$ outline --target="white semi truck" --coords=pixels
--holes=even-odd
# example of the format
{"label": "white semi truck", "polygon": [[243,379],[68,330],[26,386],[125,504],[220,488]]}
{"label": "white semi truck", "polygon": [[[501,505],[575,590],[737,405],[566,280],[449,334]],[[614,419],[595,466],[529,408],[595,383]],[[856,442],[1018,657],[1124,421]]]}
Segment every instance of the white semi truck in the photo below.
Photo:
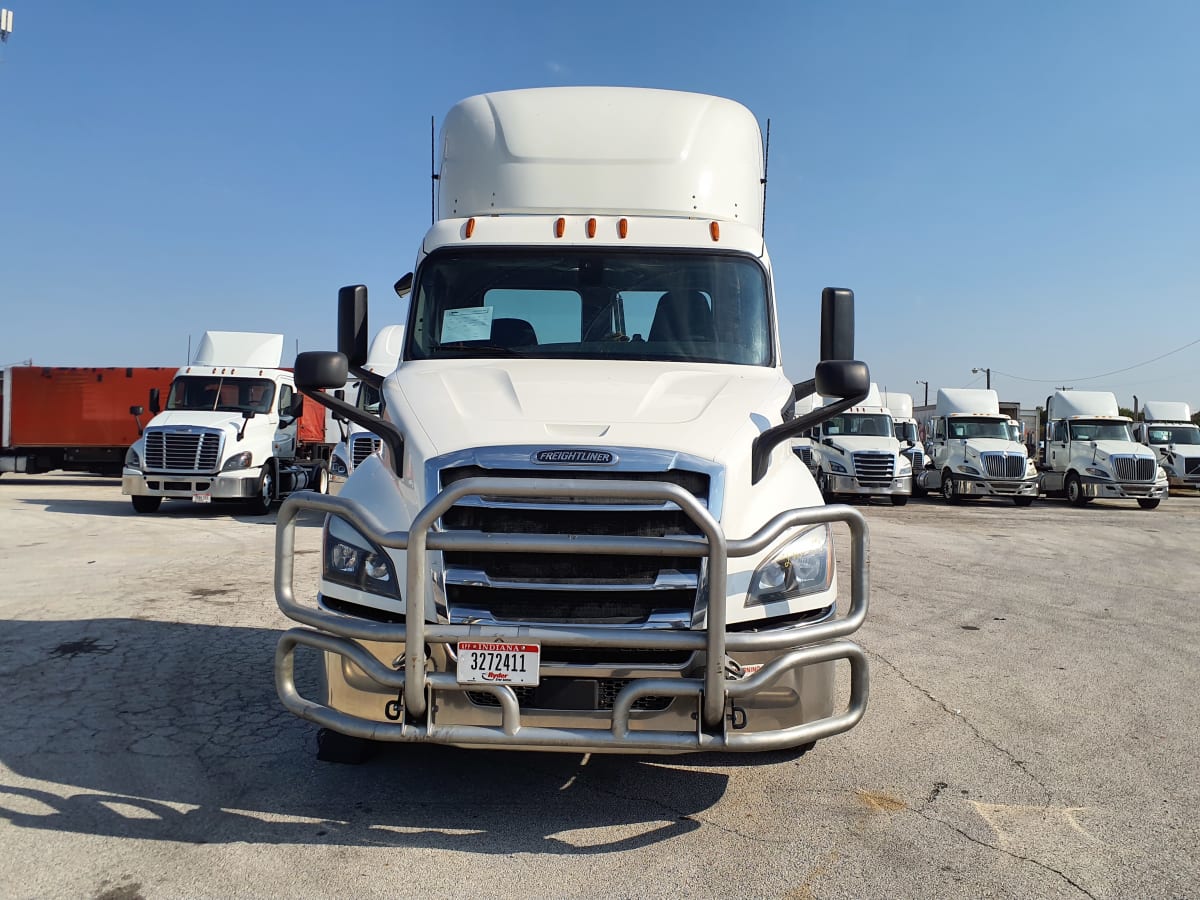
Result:
{"label": "white semi truck", "polygon": [[[815,443],[811,433],[793,439],[791,443],[792,449],[795,454],[808,468],[814,480],[818,472],[818,459],[815,449]],[[807,415],[824,405],[824,399],[815,393],[797,401],[794,408],[794,416]]]}
{"label": "white semi truck", "polygon": [[1040,466],[1042,492],[1048,495],[1065,496],[1072,504],[1081,506],[1096,498],[1135,499],[1143,509],[1155,509],[1168,494],[1168,480],[1156,453],[1134,440],[1131,430],[1132,419],[1121,415],[1115,396],[1108,392],[1060,390],[1046,399],[1047,425]]}
{"label": "white semi truck", "polygon": [[1142,414],[1143,420],[1134,426],[1135,438],[1158,454],[1160,464],[1167,474],[1170,490],[1200,490],[1200,427],[1193,422],[1191,409],[1186,402],[1170,401],[1145,401]]}
{"label": "white semi truck", "polygon": [[894,433],[901,446],[901,452],[909,461],[914,478],[913,493],[920,495],[924,493],[917,484],[916,475],[923,470],[925,463],[924,452],[920,437],[918,423],[913,414],[914,405],[912,395],[907,393],[883,391],[881,397],[883,404],[888,410],[893,422]]}
{"label": "white semi truck", "polygon": [[896,438],[892,418],[884,403],[877,385],[871,384],[869,393],[859,403],[827,418],[814,433],[818,486],[827,501],[846,495],[888,497],[893,505],[904,506],[913,492],[913,471],[910,459],[902,453],[901,442]]}
{"label": "white semi truck", "polygon": [[1010,497],[1016,506],[1029,506],[1039,494],[1039,475],[1035,462],[1028,457],[1026,448],[1012,428],[1012,421],[1007,414],[1001,413],[998,396],[993,389],[945,388],[938,390],[934,412],[929,422],[926,446],[929,464],[915,475],[916,483],[926,492],[938,493],[948,502],[955,502],[964,497],[983,496]]}
{"label": "white semi truck", "polygon": [[[366,375],[347,386],[354,398],[352,402],[359,409],[374,416],[380,414],[382,381],[385,376],[395,370],[401,354],[404,329],[402,325],[385,325],[377,334],[371,343],[363,369]],[[329,462],[329,493],[337,495],[348,477],[369,455],[381,452],[383,444],[379,436],[363,426],[335,414],[342,426],[341,439],[332,451]]]}
{"label": "white semi truck", "polygon": [[[764,155],[758,123],[739,103],[706,95],[646,89],[585,87],[507,91],[468,98],[449,110],[438,141],[437,216],[418,250],[401,362],[384,380],[378,417],[330,395],[367,362],[367,288],[353,285],[339,291],[339,352],[303,353],[295,361],[302,391],[382,438],[382,454],[366,456],[335,497],[301,493],[282,504],[277,521],[276,597],[281,610],[301,625],[282,635],[276,657],[276,687],[284,706],[318,726],[319,757],[356,760],[365,741],[429,742],[474,747],[630,752],[803,750],[858,723],[867,705],[865,653],[847,638],[867,612],[866,519],[848,506],[827,507],[790,441],[867,396],[868,367],[853,359],[852,293],[828,287],[822,294],[821,357],[812,379],[793,386],[783,372],[770,264],[762,234]],[[293,582],[296,517],[304,509],[327,513],[319,589],[301,599]],[[849,601],[838,602],[833,524],[849,527]],[[323,660],[319,687],[302,694],[295,676],[296,654],[316,650]],[[794,416],[794,401],[815,392],[837,399],[807,415]],[[835,705],[837,681],[848,676],[847,703]]]}
{"label": "white semi truck", "polygon": [[[332,447],[325,408],[316,403],[305,406],[303,396],[295,390],[293,373],[280,367],[284,335],[263,333],[207,331],[190,365],[176,371],[163,409],[158,389],[149,391],[149,407],[154,416],[126,453],[122,474],[122,493],[131,497],[133,508],[140,513],[156,512],[165,498],[205,504],[215,501],[240,501],[255,514],[266,514],[274,503],[299,490],[326,491],[328,456]],[[135,406],[130,411],[139,417],[144,411]]]}

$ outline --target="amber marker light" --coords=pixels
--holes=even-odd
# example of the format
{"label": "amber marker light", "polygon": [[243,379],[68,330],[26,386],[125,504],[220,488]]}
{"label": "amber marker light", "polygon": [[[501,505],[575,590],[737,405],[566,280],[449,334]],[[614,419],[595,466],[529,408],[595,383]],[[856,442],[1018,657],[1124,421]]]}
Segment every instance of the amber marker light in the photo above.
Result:
{"label": "amber marker light", "polygon": [[587,238],[594,238],[596,234],[597,224],[597,220],[594,218],[589,218],[586,225]]}
{"label": "amber marker light", "polygon": [[565,231],[565,218],[561,217],[556,220],[555,227],[555,236],[558,238],[563,238]]}
{"label": "amber marker light", "polygon": [[718,241],[720,237],[720,231],[718,222],[712,221],[710,224],[710,233],[713,241]]}
{"label": "amber marker light", "polygon": [[625,218],[621,218],[618,222],[618,231],[619,237],[623,239],[627,237],[628,233],[628,220]]}
{"label": "amber marker light", "polygon": [[473,217],[467,220],[465,227],[465,238],[471,238],[475,228],[476,219]]}

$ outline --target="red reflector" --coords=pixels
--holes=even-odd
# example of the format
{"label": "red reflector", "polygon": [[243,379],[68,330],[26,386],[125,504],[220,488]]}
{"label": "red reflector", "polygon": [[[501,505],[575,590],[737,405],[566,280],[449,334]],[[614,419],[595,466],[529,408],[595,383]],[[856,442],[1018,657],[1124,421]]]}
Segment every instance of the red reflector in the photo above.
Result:
{"label": "red reflector", "polygon": [[468,218],[465,228],[465,238],[471,238],[475,227],[475,218]]}
{"label": "red reflector", "polygon": [[587,236],[590,238],[594,238],[596,233],[597,225],[597,220],[594,218],[590,218],[587,222],[586,229]]}
{"label": "red reflector", "polygon": [[710,224],[710,233],[713,241],[718,241],[720,236],[719,222],[713,221]]}
{"label": "red reflector", "polygon": [[555,224],[555,236],[559,238],[563,237],[565,230],[565,218],[559,217]]}
{"label": "red reflector", "polygon": [[618,231],[619,237],[623,239],[627,237],[628,231],[628,223],[627,219],[623,218],[618,221]]}

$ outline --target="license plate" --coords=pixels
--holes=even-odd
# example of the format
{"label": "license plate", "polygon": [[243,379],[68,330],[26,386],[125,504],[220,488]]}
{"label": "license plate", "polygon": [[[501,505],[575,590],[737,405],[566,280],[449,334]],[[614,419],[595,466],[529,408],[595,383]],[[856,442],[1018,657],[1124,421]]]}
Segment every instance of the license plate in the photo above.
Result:
{"label": "license plate", "polygon": [[536,686],[539,682],[540,654],[540,645],[522,643],[474,642],[458,642],[457,682],[461,684],[500,684]]}
{"label": "license plate", "polygon": [[211,494],[205,493],[196,493],[192,495],[192,502],[200,504],[206,504],[211,503]]}

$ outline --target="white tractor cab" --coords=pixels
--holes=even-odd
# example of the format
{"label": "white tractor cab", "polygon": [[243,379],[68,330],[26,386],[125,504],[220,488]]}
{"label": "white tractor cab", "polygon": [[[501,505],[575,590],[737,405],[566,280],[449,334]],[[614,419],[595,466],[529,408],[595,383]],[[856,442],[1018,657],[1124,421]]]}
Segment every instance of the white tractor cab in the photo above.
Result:
{"label": "white tractor cab", "polygon": [[[806,466],[815,480],[818,470],[818,459],[814,449],[814,442],[811,433],[792,439],[791,444],[793,452]],[[798,399],[795,404],[794,411],[795,416],[806,416],[824,405],[824,398],[815,393],[809,396]]]}
{"label": "white tractor cab", "polygon": [[1187,402],[1165,401],[1146,401],[1143,408],[1143,420],[1134,426],[1135,438],[1158,453],[1160,464],[1166,472],[1170,489],[1187,489],[1200,491],[1200,427],[1192,421],[1192,413]]}
{"label": "white tractor cab", "polygon": [[918,423],[913,416],[913,399],[911,394],[885,391],[881,393],[882,403],[892,416],[895,437],[900,442],[902,454],[909,460],[914,477],[913,492],[919,496],[925,492],[916,484],[915,476],[924,468],[925,461],[923,448],[920,438]]}
{"label": "white tractor cab", "polygon": [[[337,496],[296,495],[281,507],[277,522],[275,597],[283,613],[301,625],[282,634],[275,660],[276,689],[285,707],[316,725],[321,759],[361,760],[364,741],[423,742],[469,747],[586,752],[800,751],[859,722],[867,702],[866,655],[845,637],[860,627],[867,608],[866,519],[850,506],[826,506],[790,441],[864,399],[871,383],[866,363],[853,360],[853,294],[829,287],[822,293],[821,354],[812,378],[793,385],[783,371],[771,269],[762,234],[764,151],[757,119],[740,103],[707,95],[635,88],[553,87],[478,95],[452,107],[440,130],[435,221],[417,247],[401,362],[382,382],[378,416],[328,394],[366,371],[368,328],[366,287],[351,285],[339,291],[339,352],[303,352],[296,360],[297,385],[309,396],[380,437],[384,448],[355,467]],[[295,588],[296,518],[307,509],[326,514],[320,579]],[[319,683],[306,687],[295,678],[296,652],[321,658]],[[805,416],[793,416],[795,400],[817,392],[834,400]],[[848,555],[835,554],[834,522],[849,527]],[[837,563],[848,568],[849,595],[838,595]]]}
{"label": "white tractor cab", "polygon": [[[327,460],[331,444],[327,434],[325,409],[316,403],[305,406],[302,395],[295,390],[292,372],[280,368],[283,334],[207,331],[190,365],[177,370],[163,410],[158,389],[151,389],[148,404],[154,416],[127,452],[122,473],[122,493],[131,496],[133,508],[140,513],[156,512],[165,498],[205,504],[215,501],[243,501],[254,514],[266,514],[273,503],[298,490],[327,490]],[[140,417],[143,408],[133,406],[131,413]]]}
{"label": "white tractor cab", "polygon": [[1081,506],[1096,498],[1135,499],[1143,509],[1154,509],[1168,494],[1168,480],[1155,452],[1135,441],[1131,431],[1132,420],[1120,414],[1115,396],[1108,392],[1064,390],[1047,398],[1047,424],[1041,464],[1043,494],[1067,497],[1072,504]]}
{"label": "white tractor cab", "polygon": [[[372,415],[380,415],[382,397],[381,388],[384,377],[395,370],[402,352],[404,325],[388,325],[381,328],[371,343],[363,369],[366,375],[348,384],[346,389],[353,398],[352,403],[356,408]],[[341,426],[341,439],[333,449],[329,462],[329,494],[337,495],[348,477],[369,455],[381,453],[383,440],[373,432],[337,413],[332,413]],[[397,294],[407,293],[408,286],[397,281]]]}
{"label": "white tractor cab", "polygon": [[937,492],[949,503],[965,497],[988,496],[1010,497],[1017,506],[1029,506],[1039,493],[1039,478],[1036,466],[1019,439],[1019,426],[1015,435],[1011,419],[1000,411],[997,393],[989,389],[938,389],[934,414],[929,420],[926,447],[929,463],[914,476],[917,483],[926,492]]}
{"label": "white tractor cab", "polygon": [[813,433],[818,464],[818,485],[827,502],[841,495],[888,496],[894,506],[904,506],[913,491],[912,463],[902,452],[901,442],[896,438],[893,421],[876,384],[872,383],[868,395],[857,404],[827,419]]}

